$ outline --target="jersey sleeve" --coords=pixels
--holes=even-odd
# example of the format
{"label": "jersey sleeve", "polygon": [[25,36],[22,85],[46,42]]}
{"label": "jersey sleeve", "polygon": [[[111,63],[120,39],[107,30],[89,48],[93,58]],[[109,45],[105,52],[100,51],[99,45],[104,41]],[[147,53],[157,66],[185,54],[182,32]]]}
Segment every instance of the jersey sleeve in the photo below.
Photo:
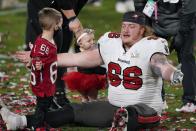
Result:
{"label": "jersey sleeve", "polygon": [[166,40],[162,38],[158,38],[157,40],[151,40],[151,43],[148,50],[150,50],[149,57],[151,58],[154,54],[159,53],[161,53],[167,56],[170,54],[169,51],[168,44],[167,40]]}
{"label": "jersey sleeve", "polygon": [[46,44],[35,43],[31,51],[31,54],[30,55],[32,59],[36,59],[39,58],[37,59],[42,60],[42,58],[43,58],[47,57],[46,50],[44,47],[46,47],[44,45]]}
{"label": "jersey sleeve", "polygon": [[108,32],[106,33],[100,37],[97,43],[98,43],[99,51],[101,56],[102,56],[106,53],[107,53],[105,50],[105,49],[107,46],[107,44],[109,40],[108,35],[110,32]]}

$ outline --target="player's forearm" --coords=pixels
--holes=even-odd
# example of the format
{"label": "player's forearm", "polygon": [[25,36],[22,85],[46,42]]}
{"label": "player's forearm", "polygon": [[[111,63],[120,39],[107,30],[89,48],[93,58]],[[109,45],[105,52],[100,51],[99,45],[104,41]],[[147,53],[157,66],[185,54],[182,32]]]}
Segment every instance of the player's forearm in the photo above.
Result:
{"label": "player's forearm", "polygon": [[175,67],[168,63],[163,65],[161,64],[152,65],[151,63],[151,67],[154,73],[159,76],[163,78],[164,80],[171,81],[169,82],[173,85],[177,85],[182,83],[183,77],[183,72],[182,74],[181,70],[176,69]]}
{"label": "player's forearm", "polygon": [[74,54],[72,53],[61,53],[57,55],[57,65],[61,67],[68,67],[75,66],[76,65],[74,61],[73,60]]}
{"label": "player's forearm", "polygon": [[62,10],[63,13],[69,21],[69,26],[70,30],[74,32],[76,36],[76,39],[78,37],[77,35],[77,31],[78,33],[81,29],[82,31],[82,27],[83,28],[81,23],[79,19],[77,17],[73,9],[69,9],[71,10]]}
{"label": "player's forearm", "polygon": [[165,80],[169,81],[173,84],[177,84],[181,83],[181,82],[183,78],[183,73],[179,70],[178,70],[172,65],[168,62],[166,56],[162,54],[156,54],[154,55],[153,55],[151,59],[150,64],[152,70],[156,75],[161,77]]}
{"label": "player's forearm", "polygon": [[161,75],[164,80],[171,81],[171,78],[173,74],[177,69],[173,66],[171,64],[167,63],[167,64],[160,66],[161,74]]}
{"label": "player's forearm", "polygon": [[62,10],[63,13],[66,17],[68,19],[74,16],[76,16],[76,15],[73,9],[68,9],[70,10]]}
{"label": "player's forearm", "polygon": [[77,53],[78,57],[76,57],[80,59],[77,60],[77,64],[76,65],[80,67],[86,68],[90,68],[98,66],[102,64],[103,64],[102,58],[101,57],[99,53],[99,51],[96,47],[96,49],[83,51],[84,52]]}
{"label": "player's forearm", "polygon": [[64,53],[58,54],[57,60],[58,62],[58,66],[70,67],[74,66],[88,68],[97,66],[101,64],[102,62],[102,60],[99,54],[98,49],[96,49],[92,51],[86,51],[78,53],[72,54],[74,53]]}

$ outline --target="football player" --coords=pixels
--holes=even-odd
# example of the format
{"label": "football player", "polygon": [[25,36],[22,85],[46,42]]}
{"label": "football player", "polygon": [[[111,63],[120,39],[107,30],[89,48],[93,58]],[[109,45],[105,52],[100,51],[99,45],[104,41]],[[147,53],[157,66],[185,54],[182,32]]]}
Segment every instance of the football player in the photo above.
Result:
{"label": "football player", "polygon": [[[111,130],[114,130],[119,127],[126,129],[129,131],[134,131],[140,128],[147,128],[156,126],[159,124],[162,107],[161,91],[163,82],[164,79],[174,84],[181,83],[183,76],[182,72],[178,70],[168,62],[166,57],[169,53],[166,40],[152,36],[152,31],[146,24],[146,19],[144,15],[138,12],[128,12],[123,15],[121,29],[121,33],[109,32],[105,34],[98,40],[99,45],[97,49],[80,52],[75,54],[67,53],[58,54],[58,66],[67,66],[92,67],[100,65],[104,63],[106,66],[109,84],[108,91],[108,100],[104,101],[97,101],[79,104],[72,103],[66,106],[61,110],[50,112],[47,113],[45,119],[47,123],[53,127],[57,127],[62,126],[68,123],[76,123],[81,126],[98,127],[108,127],[112,126]],[[32,123],[31,120],[33,116],[20,116],[12,113],[4,106],[0,111],[4,121],[7,121],[7,126],[14,127],[11,129],[16,129],[20,127],[31,127]],[[18,58],[25,54],[18,54]],[[11,118],[15,119],[10,120]]]}

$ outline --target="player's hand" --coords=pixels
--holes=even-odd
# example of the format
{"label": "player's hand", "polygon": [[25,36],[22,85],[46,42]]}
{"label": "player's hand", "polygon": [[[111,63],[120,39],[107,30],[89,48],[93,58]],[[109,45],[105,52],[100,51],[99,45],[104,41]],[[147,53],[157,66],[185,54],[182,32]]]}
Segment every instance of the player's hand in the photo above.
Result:
{"label": "player's hand", "polygon": [[182,70],[178,70],[174,71],[174,72],[171,79],[171,84],[174,85],[178,85],[182,83],[183,78],[184,74],[180,71]]}
{"label": "player's hand", "polygon": [[[69,29],[75,33],[75,34],[80,30],[82,29],[82,26],[78,18],[75,18],[75,19],[69,22]],[[77,35],[76,38],[78,37]]]}
{"label": "player's hand", "polygon": [[29,64],[31,59],[30,58],[30,51],[17,51],[14,56],[15,56],[16,60],[17,58],[18,60],[26,65],[28,62]]}

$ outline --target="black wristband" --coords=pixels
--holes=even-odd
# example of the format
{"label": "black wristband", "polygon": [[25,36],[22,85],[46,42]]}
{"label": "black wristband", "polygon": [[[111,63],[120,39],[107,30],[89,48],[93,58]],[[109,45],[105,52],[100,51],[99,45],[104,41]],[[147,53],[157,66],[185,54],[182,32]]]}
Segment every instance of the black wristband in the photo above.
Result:
{"label": "black wristband", "polygon": [[71,17],[68,19],[69,23],[73,21],[78,17],[76,16],[72,16],[74,17]]}

